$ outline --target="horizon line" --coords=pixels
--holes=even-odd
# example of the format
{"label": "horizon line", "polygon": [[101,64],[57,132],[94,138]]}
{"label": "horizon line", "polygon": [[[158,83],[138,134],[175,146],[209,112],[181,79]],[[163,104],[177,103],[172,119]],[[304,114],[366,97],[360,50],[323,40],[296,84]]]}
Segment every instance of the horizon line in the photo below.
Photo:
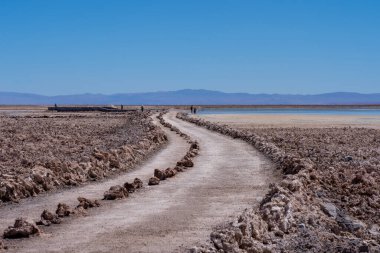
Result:
{"label": "horizon line", "polygon": [[70,96],[89,95],[100,95],[104,96],[125,95],[143,94],[156,93],[167,93],[171,92],[190,91],[202,91],[215,92],[227,94],[236,94],[259,95],[274,95],[297,96],[311,96],[331,94],[354,94],[369,95],[380,94],[380,92],[365,93],[350,91],[337,91],[318,93],[312,93],[314,94],[308,93],[266,93],[260,92],[262,93],[239,92],[228,92],[216,90],[200,89],[180,89],[178,90],[163,90],[140,92],[129,92],[107,93],[96,93],[86,92],[82,93],[62,94],[49,95],[30,92],[6,91],[0,91],[0,93],[22,94],[27,95],[34,95],[46,97]]}

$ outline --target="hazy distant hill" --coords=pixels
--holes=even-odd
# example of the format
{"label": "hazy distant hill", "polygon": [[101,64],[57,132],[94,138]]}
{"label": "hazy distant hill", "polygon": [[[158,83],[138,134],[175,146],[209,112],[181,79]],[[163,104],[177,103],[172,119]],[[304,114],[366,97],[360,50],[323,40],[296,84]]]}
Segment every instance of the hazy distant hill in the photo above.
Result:
{"label": "hazy distant hill", "polygon": [[255,105],[262,104],[273,105],[308,104],[312,105],[329,104],[380,104],[380,93],[369,94],[365,94],[345,92],[328,93],[315,95],[292,95],[270,94],[227,93],[205,90],[191,90],[187,89],[185,90],[158,92],[118,94],[107,95],[99,94],[86,94],[53,96],[45,96],[33,94],[6,92],[0,92],[0,104],[5,105],[37,105],[42,104],[46,105],[51,104],[99,104],[150,105],[170,105],[197,104],[202,105],[211,104],[215,105],[226,104],[246,105],[250,104]]}

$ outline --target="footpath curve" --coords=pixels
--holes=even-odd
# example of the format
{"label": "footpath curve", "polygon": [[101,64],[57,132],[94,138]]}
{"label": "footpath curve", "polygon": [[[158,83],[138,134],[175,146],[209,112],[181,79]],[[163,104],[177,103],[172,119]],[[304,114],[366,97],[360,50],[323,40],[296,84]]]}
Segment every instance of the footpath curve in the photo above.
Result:
{"label": "footpath curve", "polygon": [[[70,220],[53,228],[47,233],[41,236],[20,241],[10,248],[9,252],[144,252],[182,252],[189,247],[203,243],[207,240],[214,227],[222,225],[240,213],[246,208],[257,205],[268,189],[270,183],[274,181],[277,173],[272,163],[251,146],[243,141],[233,139],[207,130],[176,118],[173,111],[163,117],[169,123],[178,128],[193,139],[198,141],[201,148],[199,154],[194,160],[194,167],[189,169],[173,178],[161,182],[159,186],[146,187],[141,191],[129,198],[116,201],[91,211],[88,216]],[[188,144],[177,136],[170,132],[168,147],[160,152],[146,163],[132,172],[126,174],[129,180],[136,176],[142,178],[147,178],[139,173],[146,170],[150,177],[155,168],[163,168],[175,165],[170,162],[176,161],[188,150]],[[75,189],[72,196],[74,201],[81,194]],[[5,211],[0,210],[0,217]],[[103,186],[99,192],[104,192]],[[118,178],[114,180],[126,181]],[[105,188],[115,183],[108,184]]]}

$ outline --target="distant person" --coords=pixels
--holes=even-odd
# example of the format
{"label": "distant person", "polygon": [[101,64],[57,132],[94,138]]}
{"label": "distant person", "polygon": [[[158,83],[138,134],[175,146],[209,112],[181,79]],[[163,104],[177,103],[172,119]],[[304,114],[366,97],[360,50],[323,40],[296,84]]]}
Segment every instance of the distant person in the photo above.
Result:
{"label": "distant person", "polygon": [[55,104],[55,108],[57,108],[57,104]]}
{"label": "distant person", "polygon": [[194,114],[198,113],[197,112],[197,108],[195,106],[194,108],[193,111],[194,109]]}
{"label": "distant person", "polygon": [[144,112],[144,106],[141,106],[141,112]]}
{"label": "distant person", "polygon": [[190,110],[191,108],[191,113],[193,113],[193,106],[191,104]]}

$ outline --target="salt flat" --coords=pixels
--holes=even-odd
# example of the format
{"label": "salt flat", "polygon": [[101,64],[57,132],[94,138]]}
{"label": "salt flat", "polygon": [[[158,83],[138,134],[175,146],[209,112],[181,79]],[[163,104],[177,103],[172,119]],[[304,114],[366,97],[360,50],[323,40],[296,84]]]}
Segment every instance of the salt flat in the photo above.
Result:
{"label": "salt flat", "polygon": [[345,127],[343,126],[374,128],[380,129],[380,116],[374,115],[310,115],[288,114],[253,114],[249,115],[245,114],[208,114],[206,115],[198,115],[196,116],[215,123],[227,124],[238,128],[255,127],[298,127],[307,128],[311,127],[315,128],[328,127]]}

